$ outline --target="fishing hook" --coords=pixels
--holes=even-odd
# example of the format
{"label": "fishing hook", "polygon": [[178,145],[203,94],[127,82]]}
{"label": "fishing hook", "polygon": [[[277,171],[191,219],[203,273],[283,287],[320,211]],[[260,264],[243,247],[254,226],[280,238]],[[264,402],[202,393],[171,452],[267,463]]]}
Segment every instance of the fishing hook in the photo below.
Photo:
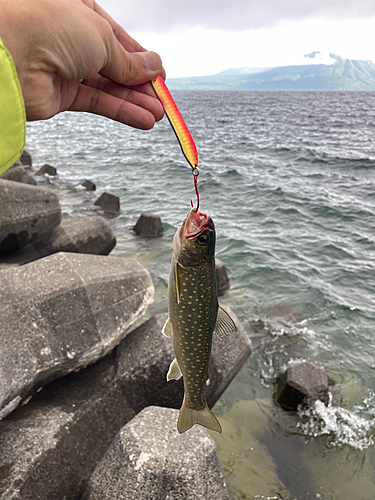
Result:
{"label": "fishing hook", "polygon": [[[199,170],[197,166],[195,166],[194,170],[193,168],[194,183],[197,199],[197,204],[196,211],[198,211],[199,207],[199,201],[200,201],[199,197],[199,193],[197,179],[199,174]],[[194,208],[193,202],[191,200],[191,206]]]}

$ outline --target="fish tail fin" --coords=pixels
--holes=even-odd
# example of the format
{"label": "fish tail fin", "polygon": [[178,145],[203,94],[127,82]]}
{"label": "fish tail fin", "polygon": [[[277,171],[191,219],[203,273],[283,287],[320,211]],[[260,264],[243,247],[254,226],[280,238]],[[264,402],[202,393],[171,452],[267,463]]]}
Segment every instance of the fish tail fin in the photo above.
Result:
{"label": "fish tail fin", "polygon": [[185,402],[185,396],[183,402],[180,412],[178,420],[177,428],[180,434],[189,429],[195,424],[199,424],[207,428],[221,433],[222,429],[220,423],[208,407],[207,404],[203,409],[199,410],[192,409],[187,406]]}

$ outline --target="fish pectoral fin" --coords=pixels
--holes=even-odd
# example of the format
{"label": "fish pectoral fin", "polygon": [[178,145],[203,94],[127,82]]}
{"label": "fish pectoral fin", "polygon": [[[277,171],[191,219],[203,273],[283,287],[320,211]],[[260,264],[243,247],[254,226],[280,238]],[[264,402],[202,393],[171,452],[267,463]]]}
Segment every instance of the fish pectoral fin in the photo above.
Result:
{"label": "fish pectoral fin", "polygon": [[162,332],[163,335],[169,338],[173,335],[173,327],[170,319],[169,317],[163,327]]}
{"label": "fish pectoral fin", "polygon": [[234,322],[227,312],[219,306],[217,316],[217,318],[214,330],[220,340],[226,335],[230,334],[232,332],[236,332],[237,330],[236,326]]}
{"label": "fish pectoral fin", "polygon": [[179,366],[176,358],[171,362],[167,375],[167,381],[174,380],[178,380],[183,376]]}
{"label": "fish pectoral fin", "polygon": [[180,301],[180,289],[179,284],[178,267],[179,266],[178,262],[175,263],[174,272],[175,279],[176,293],[177,302],[179,305]]}

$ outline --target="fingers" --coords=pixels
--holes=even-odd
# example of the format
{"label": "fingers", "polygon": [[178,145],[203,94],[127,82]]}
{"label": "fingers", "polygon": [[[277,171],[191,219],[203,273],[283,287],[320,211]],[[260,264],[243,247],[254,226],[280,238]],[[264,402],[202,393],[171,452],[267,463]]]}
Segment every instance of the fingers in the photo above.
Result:
{"label": "fingers", "polygon": [[[144,48],[125,31],[95,0],[82,0],[85,5],[90,8],[100,16],[108,22],[112,30],[114,36],[118,42],[120,46],[124,48],[127,52],[131,53],[140,52],[147,52],[145,48]],[[166,78],[166,74],[160,60],[157,64],[161,66],[159,67],[158,72],[164,80]],[[150,80],[156,76],[158,75],[153,76]],[[124,84],[124,81],[120,82]]]}
{"label": "fingers", "polygon": [[131,53],[126,51],[123,46],[119,43],[115,37],[112,37],[107,64],[101,69],[100,74],[120,84],[130,86],[143,84],[157,77],[162,72],[162,63],[159,55],[153,52],[137,52]]}
{"label": "fingers", "polygon": [[95,0],[83,0],[83,4],[84,3],[98,14],[107,21],[110,25],[116,38],[117,38],[119,42],[127,51],[132,52],[140,52],[146,50],[123,29]]}
{"label": "fingers", "polygon": [[85,80],[84,84],[80,86],[75,99],[69,110],[74,111],[83,111],[104,116],[135,128],[146,130],[150,129],[154,126],[155,122],[161,119],[163,115],[163,109],[159,101],[155,98],[140,92],[134,89],[128,89],[114,83],[104,78],[98,76]]}

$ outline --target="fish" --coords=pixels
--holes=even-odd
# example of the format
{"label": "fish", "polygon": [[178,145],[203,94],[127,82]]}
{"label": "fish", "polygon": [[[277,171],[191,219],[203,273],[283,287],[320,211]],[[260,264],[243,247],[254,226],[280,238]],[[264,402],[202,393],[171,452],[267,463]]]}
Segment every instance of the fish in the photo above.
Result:
{"label": "fish", "polygon": [[177,428],[180,434],[197,424],[218,432],[222,431],[220,423],[208,407],[205,395],[205,388],[209,383],[209,366],[214,331],[220,339],[231,332],[236,331],[235,323],[226,311],[219,306],[217,289],[215,263],[215,246],[216,236],[214,223],[209,215],[200,211],[196,208],[192,208],[176,232],[173,241],[173,252],[168,285],[168,318],[162,330],[163,335],[172,339],[176,358],[171,362],[167,375],[167,381],[183,378],[184,396],[178,419]]}

